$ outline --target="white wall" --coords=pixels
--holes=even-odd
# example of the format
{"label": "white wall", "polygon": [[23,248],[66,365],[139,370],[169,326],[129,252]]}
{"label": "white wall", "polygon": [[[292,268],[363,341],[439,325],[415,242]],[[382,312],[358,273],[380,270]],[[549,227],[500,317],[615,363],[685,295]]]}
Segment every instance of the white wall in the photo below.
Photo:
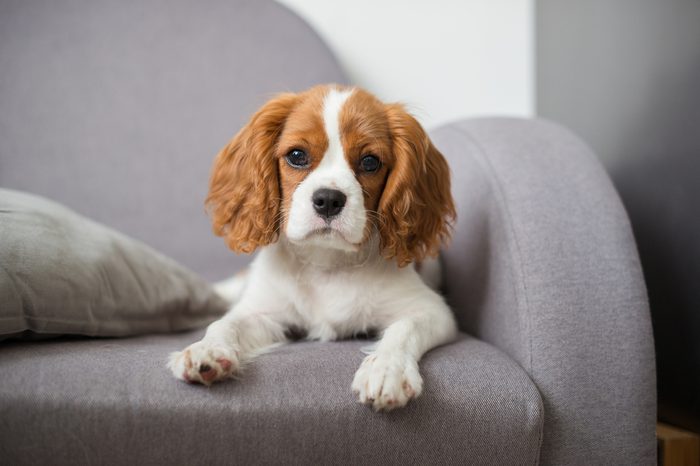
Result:
{"label": "white wall", "polygon": [[349,1],[311,0],[277,0],[299,14],[320,34],[336,55],[352,81],[374,93],[383,100],[404,102],[419,119],[429,127],[469,115],[498,114],[528,116],[534,114],[533,39],[533,0],[357,0]]}

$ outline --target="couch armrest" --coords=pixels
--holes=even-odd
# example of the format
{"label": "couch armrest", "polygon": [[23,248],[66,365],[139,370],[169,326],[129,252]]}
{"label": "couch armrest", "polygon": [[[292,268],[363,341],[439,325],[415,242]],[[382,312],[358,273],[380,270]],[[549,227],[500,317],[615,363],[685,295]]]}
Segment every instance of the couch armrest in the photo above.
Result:
{"label": "couch armrest", "polygon": [[545,420],[541,458],[543,464],[653,464],[656,460],[655,428],[656,412],[655,371],[652,333],[643,276],[628,218],[613,186],[598,160],[579,139],[560,126],[542,120],[498,119],[463,120],[434,130],[430,136],[450,162],[458,217],[451,244],[444,254],[446,293],[463,329],[504,350],[528,372],[543,396]]}

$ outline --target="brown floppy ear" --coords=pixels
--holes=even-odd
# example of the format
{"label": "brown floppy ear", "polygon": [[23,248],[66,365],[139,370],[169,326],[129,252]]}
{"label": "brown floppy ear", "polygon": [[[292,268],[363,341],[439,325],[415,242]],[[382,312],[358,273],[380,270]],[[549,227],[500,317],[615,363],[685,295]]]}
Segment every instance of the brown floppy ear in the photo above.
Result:
{"label": "brown floppy ear", "polygon": [[436,149],[419,123],[398,104],[386,105],[386,110],[392,141],[392,150],[395,161],[387,180],[378,208],[381,219],[379,229],[385,258],[395,258],[399,266],[404,266],[413,261],[438,254],[441,243],[449,238],[451,224],[456,215],[450,188],[450,180],[448,164],[440,152]]}
{"label": "brown floppy ear", "polygon": [[266,103],[216,157],[211,175],[209,192],[205,203],[210,214],[214,233],[219,236],[223,236],[229,248],[238,253],[249,253],[260,247],[277,241],[279,222],[280,196],[278,165],[275,155],[275,146],[287,118],[299,98],[296,94],[281,94]]}

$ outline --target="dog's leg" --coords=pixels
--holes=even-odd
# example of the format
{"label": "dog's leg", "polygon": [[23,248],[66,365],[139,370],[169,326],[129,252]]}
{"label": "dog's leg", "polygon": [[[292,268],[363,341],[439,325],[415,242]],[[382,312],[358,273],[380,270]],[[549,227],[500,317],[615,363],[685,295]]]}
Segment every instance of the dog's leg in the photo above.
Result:
{"label": "dog's leg", "polygon": [[208,385],[214,382],[228,378],[236,374],[244,362],[272,345],[286,340],[285,331],[287,327],[282,318],[285,314],[277,313],[247,312],[243,307],[246,303],[241,303],[232,309],[226,316],[210,325],[203,339],[191,345],[181,352],[172,353],[168,365],[175,377],[186,381]]}
{"label": "dog's leg", "polygon": [[410,303],[404,301],[397,305],[397,309],[388,311],[399,318],[385,328],[381,339],[378,343],[374,352],[365,358],[355,375],[352,386],[361,403],[370,405],[376,410],[389,410],[403,406],[411,399],[420,395],[423,383],[418,367],[418,362],[424,353],[435,347],[448,342],[456,336],[456,325],[453,315],[441,298],[426,288],[421,296]]}

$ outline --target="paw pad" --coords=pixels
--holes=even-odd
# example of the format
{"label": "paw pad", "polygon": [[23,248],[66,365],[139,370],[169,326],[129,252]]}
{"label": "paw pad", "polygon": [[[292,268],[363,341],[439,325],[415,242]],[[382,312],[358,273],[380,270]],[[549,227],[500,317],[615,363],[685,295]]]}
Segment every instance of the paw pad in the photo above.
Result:
{"label": "paw pad", "polygon": [[226,371],[230,370],[232,366],[232,362],[230,360],[223,358],[219,358],[215,360],[217,361],[224,371]]}
{"label": "paw pad", "polygon": [[172,353],[169,365],[175,376],[191,383],[198,383],[209,385],[214,382],[228,378],[232,375],[237,366],[236,353],[226,346],[200,341],[190,346],[180,353]]}

